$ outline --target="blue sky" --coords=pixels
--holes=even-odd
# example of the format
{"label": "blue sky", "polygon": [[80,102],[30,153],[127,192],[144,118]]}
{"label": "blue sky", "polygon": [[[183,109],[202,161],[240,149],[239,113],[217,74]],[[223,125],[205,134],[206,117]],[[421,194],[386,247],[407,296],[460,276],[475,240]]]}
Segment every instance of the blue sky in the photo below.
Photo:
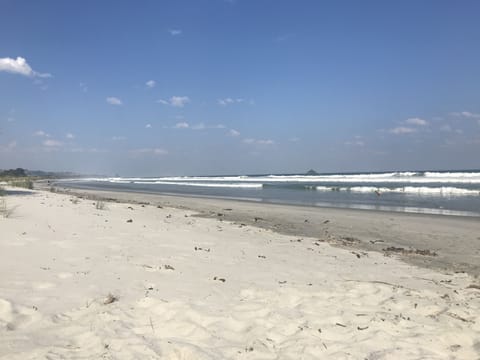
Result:
{"label": "blue sky", "polygon": [[89,173],[154,176],[165,175],[302,172],[312,168],[322,172],[480,168],[480,26],[478,21],[479,1],[297,1],[289,0],[93,1],[48,1],[0,0],[0,168],[25,167],[30,169],[61,170]]}

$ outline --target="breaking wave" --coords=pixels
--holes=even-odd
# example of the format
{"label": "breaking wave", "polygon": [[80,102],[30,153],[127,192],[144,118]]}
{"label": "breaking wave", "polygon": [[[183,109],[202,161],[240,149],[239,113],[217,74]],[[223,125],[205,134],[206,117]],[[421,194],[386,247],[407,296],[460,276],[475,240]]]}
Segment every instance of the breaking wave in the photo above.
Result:
{"label": "breaking wave", "polygon": [[409,186],[393,188],[379,187],[363,186],[343,187],[339,187],[317,186],[316,189],[320,191],[345,191],[365,193],[375,193],[378,195],[385,193],[391,193],[422,194],[426,194],[444,196],[451,196],[474,195],[480,195],[480,190],[475,190],[453,187],[423,187],[425,186],[417,187]]}

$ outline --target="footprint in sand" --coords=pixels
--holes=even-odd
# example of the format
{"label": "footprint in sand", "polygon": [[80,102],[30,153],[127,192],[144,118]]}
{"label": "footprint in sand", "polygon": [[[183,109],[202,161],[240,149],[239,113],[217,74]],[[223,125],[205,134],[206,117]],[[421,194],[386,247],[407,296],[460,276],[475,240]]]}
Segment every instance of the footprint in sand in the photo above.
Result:
{"label": "footprint in sand", "polygon": [[41,317],[36,307],[29,308],[21,305],[17,305],[7,300],[0,298],[0,328],[4,328],[9,331],[13,331],[27,326],[36,321]]}
{"label": "footprint in sand", "polygon": [[57,277],[61,279],[67,279],[73,276],[73,274],[71,273],[66,272],[62,272],[62,273],[57,274]]}

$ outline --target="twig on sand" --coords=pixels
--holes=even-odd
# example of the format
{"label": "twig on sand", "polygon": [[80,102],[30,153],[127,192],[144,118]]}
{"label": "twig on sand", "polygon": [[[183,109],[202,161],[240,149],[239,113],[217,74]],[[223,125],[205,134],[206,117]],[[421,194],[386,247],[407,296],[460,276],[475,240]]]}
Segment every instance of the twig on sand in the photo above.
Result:
{"label": "twig on sand", "polygon": [[395,288],[404,288],[410,290],[414,290],[405,287],[401,285],[391,283],[383,281],[371,280],[372,281],[366,280],[354,280],[348,279],[344,281],[354,282],[365,283],[381,284],[391,286]]}
{"label": "twig on sand", "polygon": [[446,312],[446,316],[447,315],[455,319],[459,320],[463,322],[474,323],[474,321],[467,319],[462,317],[457,314],[450,312]]}
{"label": "twig on sand", "polygon": [[152,319],[150,316],[149,321],[150,319],[150,325],[152,329],[153,334],[155,334],[155,331]]}

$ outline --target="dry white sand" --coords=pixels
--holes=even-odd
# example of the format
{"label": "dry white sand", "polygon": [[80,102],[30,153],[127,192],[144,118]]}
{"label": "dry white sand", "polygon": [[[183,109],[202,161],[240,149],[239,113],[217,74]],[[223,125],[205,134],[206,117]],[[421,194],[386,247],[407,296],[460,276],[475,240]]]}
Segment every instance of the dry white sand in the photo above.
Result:
{"label": "dry white sand", "polygon": [[191,211],[107,202],[104,210],[97,209],[91,200],[81,200],[65,195],[37,191],[27,195],[7,195],[7,206],[15,209],[9,218],[0,218],[0,359],[320,359],[480,359],[480,292],[477,281],[465,273],[441,273],[411,265],[379,253],[336,248],[315,239],[281,235],[268,230],[211,219],[194,217]]}

